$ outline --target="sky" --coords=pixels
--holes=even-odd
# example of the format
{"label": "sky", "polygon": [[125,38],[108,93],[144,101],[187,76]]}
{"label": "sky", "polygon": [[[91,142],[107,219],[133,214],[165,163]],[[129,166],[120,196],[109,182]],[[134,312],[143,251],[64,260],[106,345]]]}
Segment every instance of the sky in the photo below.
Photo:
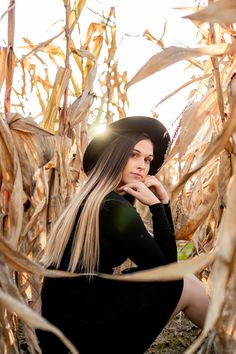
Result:
{"label": "sky", "polygon": [[[118,46],[116,55],[119,61],[119,71],[127,70],[129,81],[149,58],[161,50],[156,44],[146,40],[142,35],[147,28],[155,38],[159,38],[163,32],[165,21],[167,21],[167,30],[163,39],[165,47],[174,45],[192,47],[196,45],[196,29],[192,22],[181,17],[189,12],[172,9],[175,7],[196,6],[199,1],[193,0],[167,0],[163,1],[155,0],[87,0],[85,8],[80,19],[80,27],[87,29],[87,24],[98,19],[97,13],[101,13],[102,8],[106,13],[110,6],[115,6],[117,22],[117,42]],[[26,37],[34,43],[39,43],[58,33],[59,29],[64,25],[64,11],[63,0],[16,0],[15,48],[23,44],[22,37]],[[192,72],[185,70],[187,63],[181,62],[171,66],[130,87],[128,91],[130,106],[126,111],[127,115],[151,115],[156,104],[169,93],[176,89],[191,78]],[[169,128],[172,123],[185,107],[190,89],[186,89],[173,98],[160,105],[156,111],[160,120]],[[5,45],[7,29],[7,16],[0,21],[0,45]],[[10,0],[0,0],[0,18],[9,5]]]}

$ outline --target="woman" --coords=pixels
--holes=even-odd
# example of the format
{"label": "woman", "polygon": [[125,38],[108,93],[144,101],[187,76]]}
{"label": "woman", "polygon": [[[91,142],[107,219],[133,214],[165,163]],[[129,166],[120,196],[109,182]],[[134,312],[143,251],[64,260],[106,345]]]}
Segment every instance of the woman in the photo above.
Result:
{"label": "woman", "polygon": [[[133,271],[151,268],[177,261],[177,253],[168,195],[164,187],[154,176],[162,164],[169,142],[169,136],[164,126],[156,120],[148,117],[129,117],[113,123],[109,126],[106,134],[95,137],[88,146],[84,155],[83,166],[88,178],[68,207],[56,223],[48,242],[44,259],[45,265],[63,270],[93,274],[98,272],[111,274],[114,268],[120,265],[128,258],[137,266]],[[42,315],[61,329],[76,346],[81,354],[86,353],[140,354],[145,352],[165,326],[171,317],[182,311],[199,327],[203,327],[208,304],[208,299],[205,289],[199,280],[195,277],[177,281],[159,282],[125,282],[104,279],[91,275],[77,278],[46,278],[42,291]],[[39,340],[43,353],[67,353],[68,351],[56,337],[47,332],[38,331]],[[153,235],[149,234],[133,204],[135,198],[151,209],[153,224]]]}

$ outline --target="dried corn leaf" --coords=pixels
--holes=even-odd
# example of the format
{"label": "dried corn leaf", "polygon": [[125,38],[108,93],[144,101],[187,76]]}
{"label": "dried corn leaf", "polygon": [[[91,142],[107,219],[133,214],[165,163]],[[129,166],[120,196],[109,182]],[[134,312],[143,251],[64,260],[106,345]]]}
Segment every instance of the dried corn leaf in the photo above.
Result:
{"label": "dried corn leaf", "polygon": [[191,208],[190,212],[189,213],[190,216],[186,224],[185,224],[178,230],[176,230],[176,239],[186,239],[190,240],[192,235],[203,222],[204,222],[212,208],[217,198],[218,194],[218,192],[216,188],[216,178],[215,178],[213,179],[212,179],[206,190],[201,193],[201,197],[199,197],[198,206]]}
{"label": "dried corn leaf", "polygon": [[[45,276],[54,278],[67,277],[77,277],[86,276],[86,273],[72,273],[65,271],[54,270],[46,269],[41,265],[37,262],[31,260],[20,252],[14,249],[8,242],[1,238],[0,239],[0,249],[2,256],[4,259],[4,265],[6,268],[8,263],[9,268],[14,271],[21,272],[31,273],[40,276]],[[6,277],[9,278],[9,275]]]}
{"label": "dried corn leaf", "polygon": [[34,212],[26,226],[25,226],[21,236],[23,239],[26,236],[29,231],[36,223],[39,219],[39,217],[41,213],[47,205],[47,201],[45,197],[44,199],[40,200],[40,201],[37,205],[34,211]]}
{"label": "dried corn leaf", "polygon": [[202,7],[199,3],[198,6],[185,6],[173,7],[174,10],[187,11],[191,11],[193,12],[203,10],[207,7],[203,6]]}
{"label": "dried corn leaf", "polygon": [[9,12],[10,11],[15,7],[15,3],[11,1],[10,6],[9,4],[8,9],[4,12],[0,18],[0,21],[2,21],[2,20]]}
{"label": "dried corn leaf", "polygon": [[87,118],[89,115],[92,104],[94,100],[94,96],[92,94],[88,93],[88,94],[85,98],[83,97],[82,99],[82,96],[75,100],[71,106],[69,107],[68,116],[69,114],[70,127],[73,128],[77,125],[83,121],[87,121]]}
{"label": "dried corn leaf", "polygon": [[43,127],[51,132],[55,132],[55,123],[58,122],[60,103],[62,97],[68,84],[68,81],[72,72],[69,69],[60,67],[57,73],[50,98],[46,109],[45,115],[43,119],[42,124]]}
{"label": "dried corn leaf", "polygon": [[53,136],[53,134],[46,130],[42,128],[31,118],[25,118],[21,115],[17,113],[8,113],[6,116],[7,121],[11,129],[17,130],[22,132],[35,134],[47,136]]}
{"label": "dried corn leaf", "polygon": [[92,95],[88,95],[92,89],[94,81],[96,76],[97,70],[97,61],[95,57],[89,52],[82,50],[78,50],[74,48],[73,50],[75,54],[79,56],[86,57],[94,62],[94,64],[90,70],[86,81],[86,85],[83,91],[82,96],[77,99],[69,108],[70,114],[69,112],[69,117],[68,119],[71,127],[73,127],[77,124],[84,119],[84,116],[88,116],[90,106],[92,103],[93,99]]}
{"label": "dried corn leaf", "polygon": [[218,188],[217,188],[219,195],[221,199],[221,206],[225,207],[226,205],[226,192],[229,181],[232,174],[232,170],[231,161],[230,157],[227,151],[223,151],[220,156],[219,172],[218,183]]}
{"label": "dried corn leaf", "polygon": [[[77,66],[83,76],[83,65],[82,61],[80,57],[80,55],[77,51],[76,47],[72,38],[70,38],[70,50],[77,65]],[[83,58],[82,55],[81,57]]]}
{"label": "dried corn leaf", "polygon": [[235,53],[236,49],[236,43],[230,44],[224,43],[217,45],[209,45],[205,47],[195,48],[184,48],[173,46],[165,49],[159,53],[151,57],[127,84],[125,89],[127,89],[132,85],[161,70],[173,64],[183,60],[187,60],[188,58],[204,56],[206,55],[213,56],[222,56]]}
{"label": "dried corn leaf", "polygon": [[[8,263],[10,269],[19,272],[23,272],[30,273],[41,276],[45,276],[54,278],[69,277],[76,277],[87,276],[87,273],[73,273],[65,271],[46,269],[41,265],[37,262],[31,260],[20,252],[16,250],[6,241],[2,238],[0,238],[0,250],[2,258],[4,258],[4,265],[6,268]],[[95,273],[94,276],[98,276]],[[9,275],[6,277],[9,278]]]}
{"label": "dried corn leaf", "polygon": [[41,109],[41,111],[43,116],[45,115],[46,107],[45,102],[42,98],[42,95],[38,85],[36,83],[35,90],[36,88],[36,93]]}
{"label": "dried corn leaf", "polygon": [[74,189],[71,182],[72,182],[72,178],[70,170],[70,162],[72,158],[71,153],[71,149],[72,143],[71,139],[65,136],[61,136],[63,137],[57,137],[57,167],[60,175],[59,194],[63,201],[68,202]]}
{"label": "dried corn leaf", "polygon": [[11,99],[10,101],[12,87],[14,70],[15,70],[15,55],[11,46],[8,50],[7,57],[6,71],[5,75],[6,87],[4,102],[5,113],[10,111],[11,103]]}
{"label": "dried corn leaf", "polygon": [[188,260],[182,261],[178,263],[174,263],[142,271],[140,271],[128,274],[119,275],[115,275],[99,274],[99,276],[103,278],[124,281],[142,281],[146,282],[157,281],[166,281],[182,279],[184,277],[188,275],[197,273],[213,262],[215,257],[215,251],[208,254],[201,254],[201,255]]}
{"label": "dried corn leaf", "polygon": [[93,41],[93,45],[91,49],[92,52],[96,59],[98,59],[102,48],[103,41],[103,37],[100,35],[95,37],[94,37]]}
{"label": "dried corn leaf", "polygon": [[51,224],[52,223],[56,220],[61,213],[64,207],[64,204],[59,193],[60,187],[60,183],[59,170],[57,164],[55,165],[57,166],[49,168],[48,175],[49,194],[48,201],[48,219],[47,217],[48,223],[48,228],[50,228]]}
{"label": "dried corn leaf", "polygon": [[17,134],[22,140],[22,144],[24,140],[31,152],[33,156],[38,167],[42,167],[49,162],[52,158],[54,154],[55,150],[55,138],[53,134],[46,130],[40,127],[33,119],[29,118],[25,118],[19,114],[11,113],[7,115],[7,121],[12,132],[16,138]]}
{"label": "dried corn leaf", "polygon": [[7,48],[5,47],[0,47],[0,92],[2,87],[2,86],[4,82],[6,74],[6,70],[7,54]]}
{"label": "dried corn leaf", "polygon": [[[200,270],[204,268],[214,260],[215,256],[215,251],[208,254],[203,254],[194,258],[189,260],[183,261],[177,264],[175,263],[150,269],[151,270],[140,271],[135,273],[118,276],[109,275],[101,273],[97,275],[100,277],[125,281],[154,281],[161,280],[159,281],[173,280],[180,279],[187,275],[199,272]],[[11,248],[7,243],[0,239],[0,248],[3,253],[5,258],[9,263],[13,269],[20,271],[29,271],[49,277],[78,277],[85,276],[88,274],[72,273],[62,271],[52,270],[46,270],[38,265],[38,264],[31,261],[26,257]]]}
{"label": "dried corn leaf", "polygon": [[[50,44],[46,47],[41,49],[42,52],[50,54],[52,56],[56,56],[62,59],[63,60],[65,60],[65,55],[61,48],[57,46]],[[32,46],[33,48],[33,45]]]}
{"label": "dried corn leaf", "polygon": [[82,121],[81,125],[80,134],[80,142],[81,150],[82,154],[83,154],[87,146],[88,142],[87,125],[87,121],[83,120],[85,121]]}
{"label": "dried corn leaf", "polygon": [[22,90],[21,89],[22,94],[25,94],[26,84],[26,70],[29,75],[30,79],[31,80],[27,80],[30,81],[30,90],[32,90],[34,86],[34,78],[36,74],[36,65],[34,64],[32,64],[28,61],[26,60],[22,62],[21,61],[20,65],[22,68],[23,73],[22,75],[22,79],[23,83]]}
{"label": "dried corn leaf", "polygon": [[[109,42],[108,51],[108,58],[109,62],[113,59],[115,54],[117,45],[116,44],[116,26],[114,25],[115,26],[106,27],[106,40],[108,44]],[[111,20],[113,16],[114,20],[116,16],[115,11],[115,7],[111,7],[110,10],[108,17],[108,20]],[[110,33],[108,35],[108,28]]]}
{"label": "dried corn leaf", "polygon": [[88,51],[87,51],[83,49],[77,49],[74,47],[71,48],[71,49],[73,53],[79,56],[79,57],[86,58],[90,60],[95,63],[97,62],[97,61],[93,54]]}
{"label": "dried corn leaf", "polygon": [[83,9],[86,2],[86,0],[75,0],[74,5],[70,13],[69,18],[69,26],[70,32],[72,32],[75,25],[76,25],[81,14]]}
{"label": "dried corn leaf", "polygon": [[36,184],[35,181],[35,174],[38,168],[42,167],[46,164],[52,159],[55,149],[55,139],[53,135],[49,132],[40,127],[33,119],[27,118],[23,118],[20,114],[14,113],[8,113],[6,119],[9,125],[19,157],[21,168],[22,173],[24,190],[28,195],[28,196],[32,195]]}
{"label": "dried corn leaf", "polygon": [[236,314],[236,301],[235,303],[236,293],[236,248],[235,249],[234,262],[231,263],[230,267],[230,271],[231,275],[227,285],[227,301],[225,301],[223,312],[221,319],[217,322],[216,327],[217,334],[219,339],[221,342],[220,344],[218,340],[219,347],[219,351],[221,349],[225,353],[230,353],[228,354],[234,353],[235,349],[236,331],[235,312]]}
{"label": "dried corn leaf", "polygon": [[163,33],[160,38],[161,39],[158,39],[152,35],[150,31],[147,29],[144,31],[143,36],[144,37],[148,40],[156,44],[162,48],[160,49],[164,49],[164,45],[162,39],[164,35],[166,32],[166,26],[167,22],[166,21],[163,29]]}
{"label": "dried corn leaf", "polygon": [[96,23],[92,22],[89,26],[86,35],[85,42],[83,46],[87,51],[89,49],[89,45],[93,38],[95,33],[99,32],[101,36],[105,32],[106,26],[104,24],[100,23]]}
{"label": "dried corn leaf", "polygon": [[[45,273],[45,269],[37,263],[32,261],[27,257],[20,252],[12,248],[12,246],[7,242],[4,239],[0,238],[0,251],[5,264],[7,264],[10,269],[21,273],[24,272],[31,273],[35,275],[43,276]],[[10,280],[9,276],[8,277]]]}
{"label": "dried corn leaf", "polygon": [[186,18],[195,21],[214,23],[225,24],[230,24],[236,22],[236,4],[235,0],[221,0],[209,4],[207,8],[190,15],[185,16],[182,18]]}
{"label": "dried corn leaf", "polygon": [[172,192],[177,193],[180,188],[184,185],[189,178],[201,168],[205,165],[206,165],[208,161],[223,150],[228,143],[229,139],[235,131],[236,129],[236,99],[234,99],[234,102],[232,115],[227,121],[225,124],[223,131],[211,142],[207,148],[204,154],[201,158],[197,165],[193,169],[193,170],[188,173],[184,176],[183,177],[174,189]]}
{"label": "dried corn leaf", "polygon": [[1,158],[0,161],[0,165],[2,176],[2,180],[1,191],[4,198],[1,205],[2,211],[5,216],[5,221],[2,227],[3,232],[15,248],[18,242],[22,226],[23,214],[23,200],[22,177],[20,164],[19,159],[14,143],[10,130],[8,126],[0,116],[0,154]]}
{"label": "dried corn leaf", "polygon": [[[196,352],[196,350],[220,317],[224,305],[227,286],[231,274],[232,266],[234,263],[234,258],[236,246],[235,212],[236,198],[236,175],[234,174],[231,178],[227,196],[227,207],[224,212],[219,228],[218,234],[219,236],[216,259],[213,266],[212,275],[212,281],[213,293],[203,331],[196,342],[186,351],[186,354],[191,354]],[[233,156],[234,172],[236,169],[236,160]]]}
{"label": "dried corn leaf", "polygon": [[72,151],[72,140],[66,136],[58,136],[56,140],[56,151],[55,158],[53,162],[49,167],[48,176],[48,184],[49,188],[48,205],[47,217],[49,222],[48,227],[56,220],[70,200],[75,190],[76,181],[74,179],[73,173],[70,168],[71,161],[73,160]]}
{"label": "dried corn leaf", "polygon": [[162,103],[166,101],[166,100],[170,98],[179,92],[183,89],[190,85],[199,81],[207,79],[211,77],[211,74],[207,74],[201,77],[195,77],[189,81],[182,85],[180,87],[169,94],[167,95],[156,104],[155,107],[156,108]]}
{"label": "dried corn leaf", "polygon": [[15,2],[14,0],[10,0],[10,5],[8,9],[8,46],[9,48],[13,48],[14,41],[15,25]]}
{"label": "dried corn leaf", "polygon": [[36,55],[36,53],[46,47],[52,42],[59,37],[64,33],[64,30],[61,31],[61,32],[47,40],[43,42],[41,42],[37,45],[32,47],[34,48],[30,51],[30,52],[25,55],[23,55],[21,59],[17,60],[16,63],[20,63],[27,59],[29,57],[33,55]]}
{"label": "dried corn leaf", "polygon": [[[4,304],[0,302],[0,318],[1,334],[3,333],[4,334],[0,336],[0,351],[2,354],[5,350],[1,350],[2,346],[4,349],[4,345],[6,345],[9,350],[17,350],[16,346],[16,342],[15,342],[11,339],[14,338],[14,330],[12,326],[12,322],[13,318],[6,310]],[[1,280],[1,285],[0,290],[1,290],[16,298],[21,300],[22,299],[16,286],[13,282],[13,275],[12,273],[4,262],[2,257],[0,257]]]}
{"label": "dried corn leaf", "polygon": [[[181,130],[179,140],[179,144],[178,148],[180,157],[180,160],[186,152],[190,153],[190,145],[194,143],[194,141],[198,140],[196,144],[199,144],[199,138],[197,140],[197,135],[200,129],[204,124],[204,129],[206,129],[206,123],[209,118],[208,112],[210,111],[210,106],[216,103],[216,96],[214,90],[209,90],[207,94],[203,98],[200,102],[194,104],[187,110],[183,113],[181,121]],[[201,135],[200,145],[206,143]],[[192,150],[196,150],[195,146]]]}
{"label": "dried corn leaf", "polygon": [[[33,155],[28,145],[27,139],[25,139],[24,134],[20,133],[15,133],[13,130],[12,135],[12,136],[14,140],[15,147],[18,153],[20,163],[23,182],[23,189],[27,196],[28,197],[29,197],[33,194],[35,187],[35,171],[39,168],[36,164],[36,154]],[[38,152],[40,153],[40,149]]]}

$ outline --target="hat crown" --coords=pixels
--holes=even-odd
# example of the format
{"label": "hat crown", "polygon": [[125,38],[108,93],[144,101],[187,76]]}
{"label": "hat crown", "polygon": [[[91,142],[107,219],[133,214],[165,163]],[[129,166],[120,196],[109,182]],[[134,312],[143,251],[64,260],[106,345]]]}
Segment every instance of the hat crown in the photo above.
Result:
{"label": "hat crown", "polygon": [[154,146],[154,158],[151,163],[149,173],[153,175],[157,173],[158,169],[160,168],[164,161],[165,155],[170,141],[170,137],[166,128],[161,122],[153,118],[145,116],[131,116],[124,118],[120,119],[110,124],[107,128],[104,134],[100,134],[94,137],[88,145],[85,151],[83,159],[83,167],[86,174],[94,167],[100,156],[106,148],[118,134],[122,135],[122,134],[130,132],[138,132],[147,134],[150,138]]}

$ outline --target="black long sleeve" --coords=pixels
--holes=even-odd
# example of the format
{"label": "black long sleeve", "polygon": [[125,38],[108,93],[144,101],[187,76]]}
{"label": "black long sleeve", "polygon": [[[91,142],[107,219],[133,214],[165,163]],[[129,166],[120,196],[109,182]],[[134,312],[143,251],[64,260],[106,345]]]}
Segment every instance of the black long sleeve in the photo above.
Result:
{"label": "black long sleeve", "polygon": [[[177,261],[177,253],[176,244],[174,236],[173,224],[170,207],[168,205],[159,203],[154,205],[150,206],[150,210],[152,214],[154,237],[157,242],[160,246],[164,253],[167,260],[173,261]],[[167,212],[165,212],[168,211],[168,215]]]}
{"label": "black long sleeve", "polygon": [[108,266],[109,261],[114,265],[127,258],[131,259],[140,269],[145,269],[170,263],[177,261],[177,253],[175,240],[171,223],[168,218],[165,211],[166,206],[162,204],[156,204],[150,207],[153,221],[153,229],[154,237],[149,234],[141,218],[134,207],[124,198],[116,193],[112,192],[106,198],[102,206],[100,214],[101,253],[101,263]]}

